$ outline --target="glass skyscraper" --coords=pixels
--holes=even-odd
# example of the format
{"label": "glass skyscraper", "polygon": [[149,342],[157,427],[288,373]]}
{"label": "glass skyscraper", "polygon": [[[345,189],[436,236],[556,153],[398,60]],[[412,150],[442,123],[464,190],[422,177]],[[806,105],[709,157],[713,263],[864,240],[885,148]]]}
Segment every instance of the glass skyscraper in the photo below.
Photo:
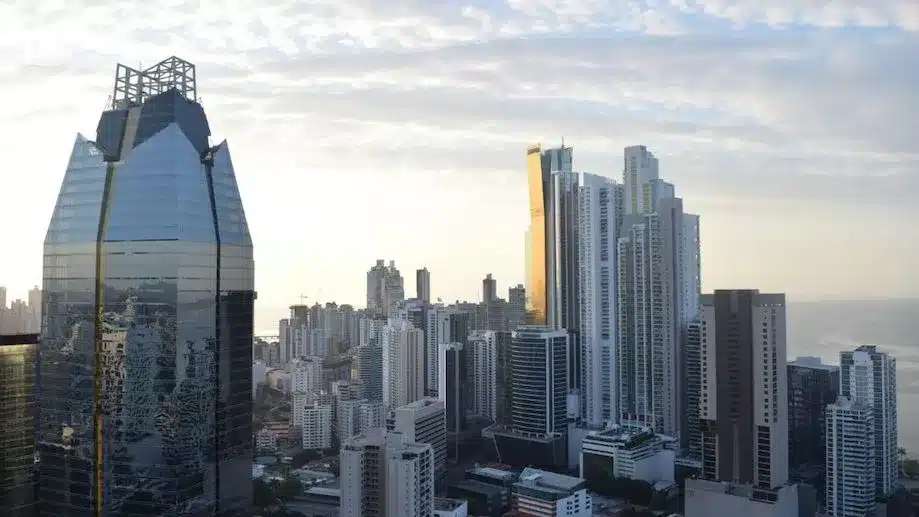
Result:
{"label": "glass skyscraper", "polygon": [[147,69],[137,70],[118,64],[110,107],[101,114],[94,141],[77,135],[45,240],[43,272],[43,326],[40,350],[39,419],[39,515],[48,517],[223,516],[248,515],[251,498],[252,427],[251,377],[254,289],[252,245],[227,143],[210,145],[208,120],[197,98],[195,66],[174,56]]}
{"label": "glass skyscraper", "polygon": [[34,507],[35,399],[35,371],[38,341],[38,334],[0,335],[0,507],[3,517],[33,517]]}

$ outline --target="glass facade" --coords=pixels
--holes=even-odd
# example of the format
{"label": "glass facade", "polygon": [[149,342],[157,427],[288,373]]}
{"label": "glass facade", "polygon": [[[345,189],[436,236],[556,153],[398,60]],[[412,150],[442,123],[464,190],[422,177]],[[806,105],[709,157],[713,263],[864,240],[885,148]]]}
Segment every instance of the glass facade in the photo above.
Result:
{"label": "glass facade", "polygon": [[208,125],[200,105],[171,88],[136,105],[125,105],[126,117],[104,115],[95,143],[78,134],[46,237],[44,259],[39,442],[39,515],[54,517],[248,515],[251,498],[252,425],[251,386],[254,287],[252,246],[227,144],[207,146]]}
{"label": "glass facade", "polygon": [[35,396],[35,381],[38,340],[38,335],[0,335],[0,424],[0,499],[3,517],[31,517],[33,513],[34,495]]}

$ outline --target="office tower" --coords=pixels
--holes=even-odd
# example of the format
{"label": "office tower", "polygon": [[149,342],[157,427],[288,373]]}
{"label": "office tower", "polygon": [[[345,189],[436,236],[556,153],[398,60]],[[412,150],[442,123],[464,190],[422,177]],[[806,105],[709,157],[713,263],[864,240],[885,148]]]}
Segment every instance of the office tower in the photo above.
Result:
{"label": "office tower", "polygon": [[448,455],[452,461],[458,460],[458,452],[459,436],[466,428],[467,389],[470,385],[467,370],[467,354],[462,343],[444,343],[439,346],[439,386],[438,390],[439,400],[443,402],[446,410],[446,429],[450,437],[451,447]]}
{"label": "office tower", "polygon": [[701,323],[698,319],[688,323],[684,352],[685,363],[684,367],[685,379],[683,394],[683,408],[681,430],[681,447],[686,457],[697,460],[701,460],[702,450],[702,437],[700,423],[701,384],[702,380],[701,349],[702,345],[701,336]]}
{"label": "office tower", "polygon": [[377,428],[353,437],[343,445],[340,456],[341,484],[341,504],[340,513],[342,517],[428,517],[434,515],[434,496],[433,457],[431,446],[426,444],[413,443],[400,433]]}
{"label": "office tower", "polygon": [[824,484],[823,473],[826,463],[826,406],[835,403],[839,394],[840,375],[838,366],[823,364],[819,357],[801,357],[787,364],[788,401],[789,469],[790,477],[794,480],[811,484],[818,490],[818,494],[822,499]]}
{"label": "office tower", "polygon": [[563,330],[553,329],[549,327],[532,326],[520,328],[513,333],[511,346],[513,403],[512,408],[512,425],[515,431],[536,435],[548,435],[567,432],[568,354],[568,334]]}
{"label": "office tower", "polygon": [[899,476],[897,392],[896,381],[896,360],[873,345],[863,345],[852,351],[840,352],[840,395],[849,399],[853,402],[865,405],[873,410],[873,428],[876,487],[877,493],[888,496],[895,490]]}
{"label": "office tower", "polygon": [[496,280],[493,278],[491,273],[488,273],[482,282],[482,302],[487,304],[497,299],[497,291]]}
{"label": "office tower", "polygon": [[44,242],[43,309],[45,324],[41,340],[38,444],[40,456],[39,495],[41,516],[103,515],[248,515],[251,503],[252,424],[251,365],[253,338],[254,269],[252,245],[227,143],[210,145],[208,121],[196,95],[195,66],[172,56],[142,71],[118,64],[111,105],[101,116],[94,142],[77,135]]}
{"label": "office tower", "polygon": [[416,270],[416,298],[426,303],[430,303],[430,273],[427,268],[424,268]]}
{"label": "office tower", "polygon": [[440,365],[438,361],[440,345],[446,343],[467,343],[471,324],[468,313],[458,311],[454,308],[445,308],[441,306],[433,306],[428,308],[428,312],[425,323],[426,327],[425,336],[425,354],[426,390],[427,396],[438,397],[438,389],[440,385],[439,376]]}
{"label": "office tower", "polygon": [[623,188],[610,178],[591,174],[582,174],[580,182],[579,206],[579,253],[578,260],[580,280],[580,355],[577,359],[581,362],[581,417],[588,425],[597,426],[618,419],[616,372],[616,245],[623,212]]}
{"label": "office tower", "polygon": [[549,216],[549,203],[552,198],[550,192],[552,172],[572,172],[573,149],[563,145],[559,148],[542,150],[538,144],[527,148],[526,162],[530,207],[530,224],[527,234],[526,262],[527,270],[526,274],[528,302],[527,308],[532,314],[533,324],[543,325],[549,323],[549,291],[553,287],[548,283],[553,265],[548,261],[554,256],[550,251],[548,243],[552,236],[552,220]]}
{"label": "office tower", "polygon": [[435,482],[441,480],[445,473],[447,454],[447,442],[446,407],[443,401],[430,398],[424,398],[394,409],[387,415],[386,428],[391,431],[402,433],[408,442],[428,444],[432,447]]}
{"label": "office tower", "polygon": [[414,328],[406,321],[391,318],[383,329],[382,334],[383,373],[382,377],[384,406],[389,409],[401,406],[422,398],[424,394],[424,352],[423,331]]}
{"label": "office tower", "polygon": [[826,462],[826,509],[828,517],[863,517],[872,515],[875,508],[877,462],[876,457],[877,450],[874,446],[875,412],[872,407],[862,402],[841,396],[836,403],[826,406],[826,444],[825,448]]}
{"label": "office tower", "polygon": [[35,509],[35,478],[34,465],[35,443],[35,418],[37,410],[35,398],[39,334],[19,335],[0,335],[0,432],[0,508],[4,509],[3,517],[33,517]]}
{"label": "office tower", "polygon": [[470,334],[469,341],[467,346],[471,351],[473,358],[473,366],[471,378],[467,376],[465,381],[473,386],[473,400],[472,409],[474,414],[487,419],[491,422],[495,422],[497,417],[496,409],[497,403],[497,340],[495,331],[476,331]]}
{"label": "office tower", "polygon": [[788,437],[785,302],[785,294],[768,294],[753,290],[718,290],[701,297],[701,380],[702,475],[711,480],[748,484],[767,489],[778,487],[788,481]]}
{"label": "office tower", "polygon": [[698,217],[683,212],[682,200],[674,195],[674,186],[657,178],[657,159],[642,146],[626,148],[623,181],[625,196],[624,217],[617,245],[617,355],[619,411],[621,420],[637,421],[652,427],[658,432],[679,438],[684,447],[688,440],[680,428],[684,424],[686,365],[689,359],[684,355],[689,323],[697,317],[700,284],[699,259]]}
{"label": "office tower", "polygon": [[374,345],[362,345],[357,348],[356,355],[358,378],[361,388],[361,397],[373,401],[383,401],[383,350],[382,346]]}
{"label": "office tower", "polygon": [[514,330],[518,327],[526,324],[526,291],[522,284],[508,288],[508,299],[507,322],[508,330]]}
{"label": "office tower", "polygon": [[301,444],[303,449],[312,450],[322,450],[332,448],[333,423],[332,414],[333,410],[331,405],[327,404],[322,404],[317,401],[305,408],[303,418],[300,424],[302,440]]}

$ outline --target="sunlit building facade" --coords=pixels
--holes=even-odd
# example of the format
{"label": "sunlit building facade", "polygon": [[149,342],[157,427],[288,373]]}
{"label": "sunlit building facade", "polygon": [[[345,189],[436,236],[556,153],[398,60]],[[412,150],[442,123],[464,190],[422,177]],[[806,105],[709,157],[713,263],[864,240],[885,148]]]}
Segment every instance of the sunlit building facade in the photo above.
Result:
{"label": "sunlit building facade", "polygon": [[254,270],[252,245],[227,143],[212,145],[206,114],[197,99],[195,66],[173,56],[143,71],[118,64],[111,105],[101,114],[95,141],[77,135],[44,243],[43,301],[38,434],[40,515],[49,517],[218,516],[248,515],[251,499],[252,428],[251,363],[253,336]]}
{"label": "sunlit building facade", "polygon": [[0,335],[0,423],[0,505],[3,517],[32,517],[35,503],[34,492],[35,410],[36,366],[38,347],[38,334],[15,335]]}

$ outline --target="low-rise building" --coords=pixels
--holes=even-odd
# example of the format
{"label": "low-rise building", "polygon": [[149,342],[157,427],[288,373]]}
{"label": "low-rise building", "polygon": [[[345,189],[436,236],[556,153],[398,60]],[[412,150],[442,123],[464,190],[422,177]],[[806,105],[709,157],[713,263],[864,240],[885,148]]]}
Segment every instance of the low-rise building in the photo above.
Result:
{"label": "low-rise building", "polygon": [[746,485],[695,479],[687,479],[685,490],[685,517],[710,517],[715,515],[753,517],[814,517],[816,510],[816,495],[813,489],[805,485],[787,485],[774,489],[764,489]]}
{"label": "low-rise building", "polygon": [[615,426],[604,431],[588,433],[581,442],[580,477],[591,480],[595,476],[612,470],[613,476],[645,481],[652,484],[663,482],[670,483],[674,482],[674,469],[676,440],[670,437],[654,433],[648,428],[639,428],[624,426]]}
{"label": "low-rise building", "polygon": [[519,480],[513,485],[513,509],[533,517],[592,517],[592,501],[586,490],[586,483],[584,479],[559,474],[532,468],[526,468],[521,474]]}
{"label": "low-rise building", "polygon": [[465,500],[442,498],[438,498],[434,497],[434,517],[468,517],[468,505]]}

